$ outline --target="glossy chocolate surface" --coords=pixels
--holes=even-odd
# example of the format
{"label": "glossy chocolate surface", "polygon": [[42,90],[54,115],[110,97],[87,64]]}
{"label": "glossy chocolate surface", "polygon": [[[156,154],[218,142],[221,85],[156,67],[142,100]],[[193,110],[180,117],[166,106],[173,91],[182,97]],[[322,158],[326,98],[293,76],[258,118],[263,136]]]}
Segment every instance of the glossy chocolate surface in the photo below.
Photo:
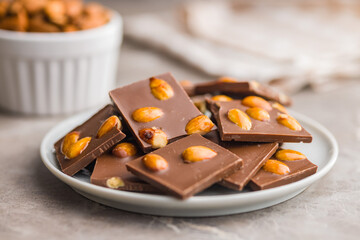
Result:
{"label": "glossy chocolate surface", "polygon": [[218,144],[227,149],[238,156],[243,159],[243,167],[237,171],[233,174],[225,178],[219,182],[220,185],[236,190],[241,191],[246,185],[250,180],[259,170],[264,164],[274,153],[278,148],[279,143],[251,143],[235,142],[233,141],[229,142],[221,141],[218,132],[213,132],[206,135],[205,137],[210,140]]}
{"label": "glossy chocolate surface", "polygon": [[[119,88],[111,91],[110,96],[114,103],[116,105],[124,119],[143,150],[146,152],[150,152],[152,150],[151,145],[142,140],[139,136],[139,129],[156,127],[164,131],[167,135],[169,142],[171,142],[180,137],[187,135],[185,128],[187,123],[192,119],[202,114],[194,105],[183,89],[170,73],[154,76],[154,77],[164,80],[173,88],[174,96],[166,100],[160,100],[154,97],[150,90],[149,79],[142,80],[124,87]],[[137,122],[132,118],[132,114],[135,110],[144,107],[156,107],[162,109],[164,114],[159,119],[144,123]]]}
{"label": "glossy chocolate surface", "polygon": [[221,145],[243,159],[243,167],[239,170],[233,174],[228,177],[223,179],[220,184],[226,187],[236,190],[242,190],[247,184],[250,180],[260,169],[276,150],[278,147],[278,143],[246,143],[246,144],[239,142],[228,142]]}
{"label": "glossy chocolate surface", "polygon": [[86,149],[78,156],[72,159],[66,158],[61,149],[63,140],[65,136],[59,140],[54,144],[57,159],[60,165],[62,171],[66,174],[71,176],[73,175],[89,164],[98,157],[124,138],[125,138],[125,134],[120,130],[114,128],[110,131],[100,138],[96,137],[98,130],[106,119],[113,115],[118,115],[118,113],[112,105],[107,105],[81,125],[77,127],[69,132],[76,131],[80,132],[80,139],[86,137],[91,137],[91,140]]}
{"label": "glossy chocolate surface", "polygon": [[97,158],[95,166],[92,174],[90,178],[91,183],[104,187],[108,187],[106,183],[108,179],[114,177],[118,177],[124,182],[124,186],[117,188],[117,190],[131,191],[140,192],[159,192],[156,188],[141,180],[135,176],[127,170],[125,164],[141,156],[143,154],[136,154],[136,155],[123,158],[117,157],[110,153],[106,153]]}
{"label": "glossy chocolate surface", "polygon": [[[259,171],[250,181],[249,186],[254,190],[260,190],[272,188],[288,184],[302,179],[316,173],[318,167],[307,159],[302,160],[288,161],[281,161],[289,167],[290,171],[288,174],[280,175],[270,172],[265,171],[262,167]],[[276,159],[274,156],[270,159]]]}
{"label": "glossy chocolate surface", "polygon": [[[178,198],[185,199],[205,189],[225,177],[230,175],[241,168],[243,162],[241,158],[211,141],[197,134],[190,135],[153,152],[163,157],[168,163],[168,169],[156,172],[148,169],[144,164],[141,157],[131,162],[127,163],[128,170],[143,180],[160,189]],[[182,154],[184,150],[192,146],[205,146],[217,152],[217,155],[213,158],[197,162],[189,163],[185,163],[182,157]]]}
{"label": "glossy chocolate surface", "polygon": [[223,102],[216,102],[212,101],[210,105],[210,109],[217,122],[217,124],[220,134],[221,140],[226,141],[235,140],[233,141],[254,142],[304,142],[308,143],[312,141],[312,136],[303,128],[299,131],[290,130],[289,128],[278,123],[276,119],[281,112],[273,108],[269,113],[270,117],[270,121],[261,121],[250,118],[252,122],[252,128],[249,130],[244,130],[228,119],[227,113],[230,109],[237,108],[244,112],[249,108],[241,104],[241,100],[233,100],[235,101]]}

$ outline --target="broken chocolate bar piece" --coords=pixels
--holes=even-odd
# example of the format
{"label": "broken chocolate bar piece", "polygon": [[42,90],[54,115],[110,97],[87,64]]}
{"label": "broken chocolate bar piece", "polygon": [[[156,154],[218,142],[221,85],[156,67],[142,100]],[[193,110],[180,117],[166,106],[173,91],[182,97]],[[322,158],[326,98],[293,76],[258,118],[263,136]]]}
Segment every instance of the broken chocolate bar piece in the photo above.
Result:
{"label": "broken chocolate bar piece", "polygon": [[114,189],[127,191],[142,192],[160,192],[156,188],[141,180],[135,176],[127,170],[125,164],[130,161],[131,161],[143,155],[138,152],[134,155],[130,156],[119,157],[111,153],[106,153],[97,158],[93,172],[90,178],[91,183],[101,186]]}
{"label": "broken chocolate bar piece", "polygon": [[[317,170],[317,166],[309,161],[305,156],[301,159],[292,158],[291,155],[287,158],[287,157],[280,159],[288,159],[286,160],[280,160],[277,152],[272,158],[268,160],[265,164],[259,171],[251,180],[249,186],[254,190],[260,190],[272,188],[284,185],[298,181],[311,175],[316,173]],[[287,151],[294,151],[292,150],[284,150]]]}
{"label": "broken chocolate bar piece", "polygon": [[211,101],[210,110],[217,122],[217,124],[220,134],[221,140],[226,141],[259,142],[304,142],[308,143],[312,141],[312,137],[294,118],[287,114],[280,112],[278,109],[272,108],[270,104],[264,100],[266,104],[262,107],[250,107],[243,105],[244,101],[238,100],[226,102]]}
{"label": "broken chocolate bar piece", "polygon": [[240,191],[243,189],[250,180],[259,170],[264,164],[272,155],[278,147],[278,143],[252,143],[230,142],[223,142],[222,146],[235,154],[243,159],[243,167],[238,171],[228,177],[223,179],[220,183],[222,185],[229,188]]}
{"label": "broken chocolate bar piece", "polygon": [[[195,119],[200,116],[204,116],[193,104],[183,89],[170,73],[166,73],[125,86],[111,91],[110,96],[114,103],[117,107],[144,152],[149,152],[153,149],[159,148],[164,146],[168,143],[193,132],[187,132],[188,123],[194,119],[196,120],[191,129],[192,130],[197,127],[207,127],[207,129],[199,129],[203,134],[211,130],[216,128],[210,120],[205,116],[208,119]],[[198,120],[205,120],[209,124],[201,124],[201,122],[195,122]]]}
{"label": "broken chocolate bar piece", "polygon": [[233,174],[225,178],[219,182],[220,185],[239,191],[241,191],[251,179],[274,153],[278,148],[279,143],[255,143],[229,142],[225,142],[221,141],[218,132],[213,131],[204,137],[218,144],[227,149],[238,156],[243,159],[243,167],[237,171]]}
{"label": "broken chocolate bar piece", "polygon": [[56,157],[63,172],[68,175],[72,176],[90,163],[117,143],[122,140],[125,136],[120,129],[121,123],[117,117],[118,113],[112,105],[107,105],[102,109],[81,125],[75,128],[62,138],[55,143],[54,146],[56,153]]}
{"label": "broken chocolate bar piece", "polygon": [[128,170],[143,180],[156,187],[178,198],[185,199],[205,189],[225,177],[230,175],[242,167],[242,159],[234,154],[209,140],[197,134],[183,138],[151,153],[127,163]]}
{"label": "broken chocolate bar piece", "polygon": [[235,79],[223,77],[217,80],[203,83],[195,84],[195,91],[194,89],[195,94],[217,93],[229,95],[234,98],[241,98],[252,95],[259,96],[265,98],[265,99],[274,101],[286,106],[291,106],[291,100],[288,96],[283,93],[277,91],[273,88],[260,83],[255,81],[238,81]]}

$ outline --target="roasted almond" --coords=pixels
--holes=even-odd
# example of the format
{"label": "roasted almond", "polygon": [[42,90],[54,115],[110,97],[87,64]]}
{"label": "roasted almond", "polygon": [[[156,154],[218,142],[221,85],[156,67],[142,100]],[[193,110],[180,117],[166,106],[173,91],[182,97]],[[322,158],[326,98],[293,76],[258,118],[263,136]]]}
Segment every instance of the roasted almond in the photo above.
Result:
{"label": "roasted almond", "polygon": [[8,1],[0,1],[0,18],[4,17],[6,15],[10,2]]}
{"label": "roasted almond", "polygon": [[113,177],[108,179],[107,178],[106,185],[106,186],[113,189],[117,189],[117,188],[125,186],[124,182],[123,181],[120,177]]}
{"label": "roasted almond", "polygon": [[227,115],[229,120],[233,122],[237,125],[244,130],[250,130],[252,126],[252,123],[248,115],[244,112],[239,109],[234,108],[229,110]]}
{"label": "roasted almond", "polygon": [[299,122],[294,118],[287,114],[279,114],[277,118],[277,122],[287,127],[292,130],[297,131],[301,131],[302,128]]}
{"label": "roasted almond", "polygon": [[205,160],[210,159],[216,156],[217,154],[215,151],[207,147],[203,146],[191,146],[193,147],[188,147],[182,154],[182,156],[185,162],[190,162],[188,163],[201,161]]}
{"label": "roasted almond", "polygon": [[160,100],[166,100],[174,96],[174,92],[171,86],[165,81],[164,80],[152,77],[151,79],[150,77],[150,86],[151,92],[153,95],[155,97]]}
{"label": "roasted almond", "polygon": [[230,97],[225,95],[215,95],[217,96],[213,96],[211,99],[211,100],[218,101],[227,102],[225,101],[230,101],[234,100]]}
{"label": "roasted almond", "polygon": [[289,161],[293,161],[306,159],[306,156],[302,153],[294,150],[288,149],[283,149],[276,152],[275,156],[278,160]]}
{"label": "roasted almond", "polygon": [[272,108],[269,102],[262,98],[257,96],[249,96],[247,97],[246,97],[242,100],[242,104],[245,106],[250,107],[259,107],[264,109],[268,111],[272,110]]}
{"label": "roasted almond", "polygon": [[132,117],[135,121],[145,123],[145,122],[149,122],[161,117],[163,115],[163,111],[159,108],[155,107],[145,107],[137,109],[133,112]]}
{"label": "roasted almond", "polygon": [[68,133],[65,137],[62,143],[62,153],[65,155],[69,150],[72,145],[78,141],[80,134],[79,132],[75,131]]}
{"label": "roasted almond", "polygon": [[97,138],[101,138],[104,135],[110,131],[114,128],[120,129],[121,125],[121,123],[118,117],[114,115],[113,115],[103,122],[103,123],[99,129],[97,134]]}
{"label": "roasted almond", "polygon": [[214,126],[213,122],[205,115],[200,115],[190,120],[187,124],[185,128],[185,130],[189,135],[192,134],[197,133],[203,135],[211,131],[211,130]]}
{"label": "roasted almond", "polygon": [[66,151],[65,155],[68,159],[72,159],[80,155],[87,147],[91,140],[91,137],[86,137],[79,140],[75,143],[71,145],[67,152]]}
{"label": "roasted almond", "polygon": [[128,157],[133,156],[137,153],[137,150],[134,144],[126,142],[124,142],[114,146],[116,147],[112,150],[112,154],[120,158],[124,158]]}
{"label": "roasted almond", "polygon": [[283,113],[286,113],[287,115],[288,112],[286,108],[284,106],[277,102],[274,102],[272,105],[273,108],[278,110],[279,111]]}
{"label": "roasted almond", "polygon": [[257,107],[251,107],[246,110],[246,113],[252,118],[261,121],[268,121],[270,120],[270,116],[268,112],[265,110],[261,108]]}
{"label": "roasted almond", "polygon": [[148,154],[144,156],[142,160],[143,160],[144,165],[149,169],[153,171],[159,171],[164,170],[168,168],[168,162],[161,156],[157,154]]}
{"label": "roasted almond", "polygon": [[216,81],[221,82],[231,82],[229,83],[234,82],[238,82],[235,78],[227,77],[221,77]]}
{"label": "roasted almond", "polygon": [[63,25],[67,23],[66,9],[64,1],[58,0],[49,0],[46,4],[44,10],[44,11],[46,15],[49,19],[52,22],[58,25]]}
{"label": "roasted almond", "polygon": [[272,159],[269,159],[265,164],[263,167],[263,168],[265,171],[280,175],[283,175],[289,173],[290,171],[289,167],[284,163],[280,161]]}
{"label": "roasted almond", "polygon": [[156,149],[159,148],[166,146],[168,142],[167,137],[167,135],[160,129],[154,127],[152,128],[146,128],[139,130],[139,135],[141,139],[152,146],[152,148]]}

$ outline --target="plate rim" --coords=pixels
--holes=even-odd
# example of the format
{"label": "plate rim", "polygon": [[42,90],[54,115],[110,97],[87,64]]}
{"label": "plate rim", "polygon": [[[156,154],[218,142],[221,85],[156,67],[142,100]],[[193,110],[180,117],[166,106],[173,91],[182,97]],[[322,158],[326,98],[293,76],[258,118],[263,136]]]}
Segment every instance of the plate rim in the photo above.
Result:
{"label": "plate rim", "polygon": [[49,143],[54,133],[59,131],[68,125],[78,121],[75,120],[83,118],[90,115],[96,111],[92,110],[77,114],[60,122],[48,131],[41,142],[40,151],[41,158],[43,163],[53,175],[71,187],[79,189],[89,194],[115,201],[124,201],[136,204],[140,201],[142,206],[152,206],[156,205],[163,206],[169,206],[181,208],[190,208],[200,204],[206,203],[206,207],[217,205],[221,199],[222,204],[227,204],[248,199],[250,200],[267,198],[271,196],[306,188],[316,181],[325,176],[333,167],[338,157],[339,151],[338,143],[332,133],[320,123],[302,114],[292,111],[289,112],[301,122],[311,125],[321,134],[327,139],[331,147],[329,150],[330,158],[320,171],[318,171],[313,175],[299,181],[282,186],[274,188],[259,191],[243,192],[232,194],[221,195],[201,196],[193,196],[186,200],[177,199],[171,196],[148,194],[133,192],[121,191],[110,189],[79,180],[65,174],[51,163],[50,159],[47,158],[47,153],[49,152],[48,145],[54,145]]}

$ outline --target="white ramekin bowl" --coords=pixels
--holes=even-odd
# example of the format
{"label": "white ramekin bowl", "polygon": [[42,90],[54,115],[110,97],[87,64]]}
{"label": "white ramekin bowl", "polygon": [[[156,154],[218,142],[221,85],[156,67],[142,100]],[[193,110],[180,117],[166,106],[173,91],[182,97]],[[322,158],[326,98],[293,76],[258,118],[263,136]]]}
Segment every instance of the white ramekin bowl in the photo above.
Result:
{"label": "white ramekin bowl", "polygon": [[0,30],[0,108],[12,112],[26,114],[43,115],[68,114],[96,106],[108,101],[108,91],[114,87],[116,78],[118,56],[123,34],[123,22],[121,16],[114,11],[111,20],[103,26],[89,30],[80,31],[71,33],[24,33]]}

